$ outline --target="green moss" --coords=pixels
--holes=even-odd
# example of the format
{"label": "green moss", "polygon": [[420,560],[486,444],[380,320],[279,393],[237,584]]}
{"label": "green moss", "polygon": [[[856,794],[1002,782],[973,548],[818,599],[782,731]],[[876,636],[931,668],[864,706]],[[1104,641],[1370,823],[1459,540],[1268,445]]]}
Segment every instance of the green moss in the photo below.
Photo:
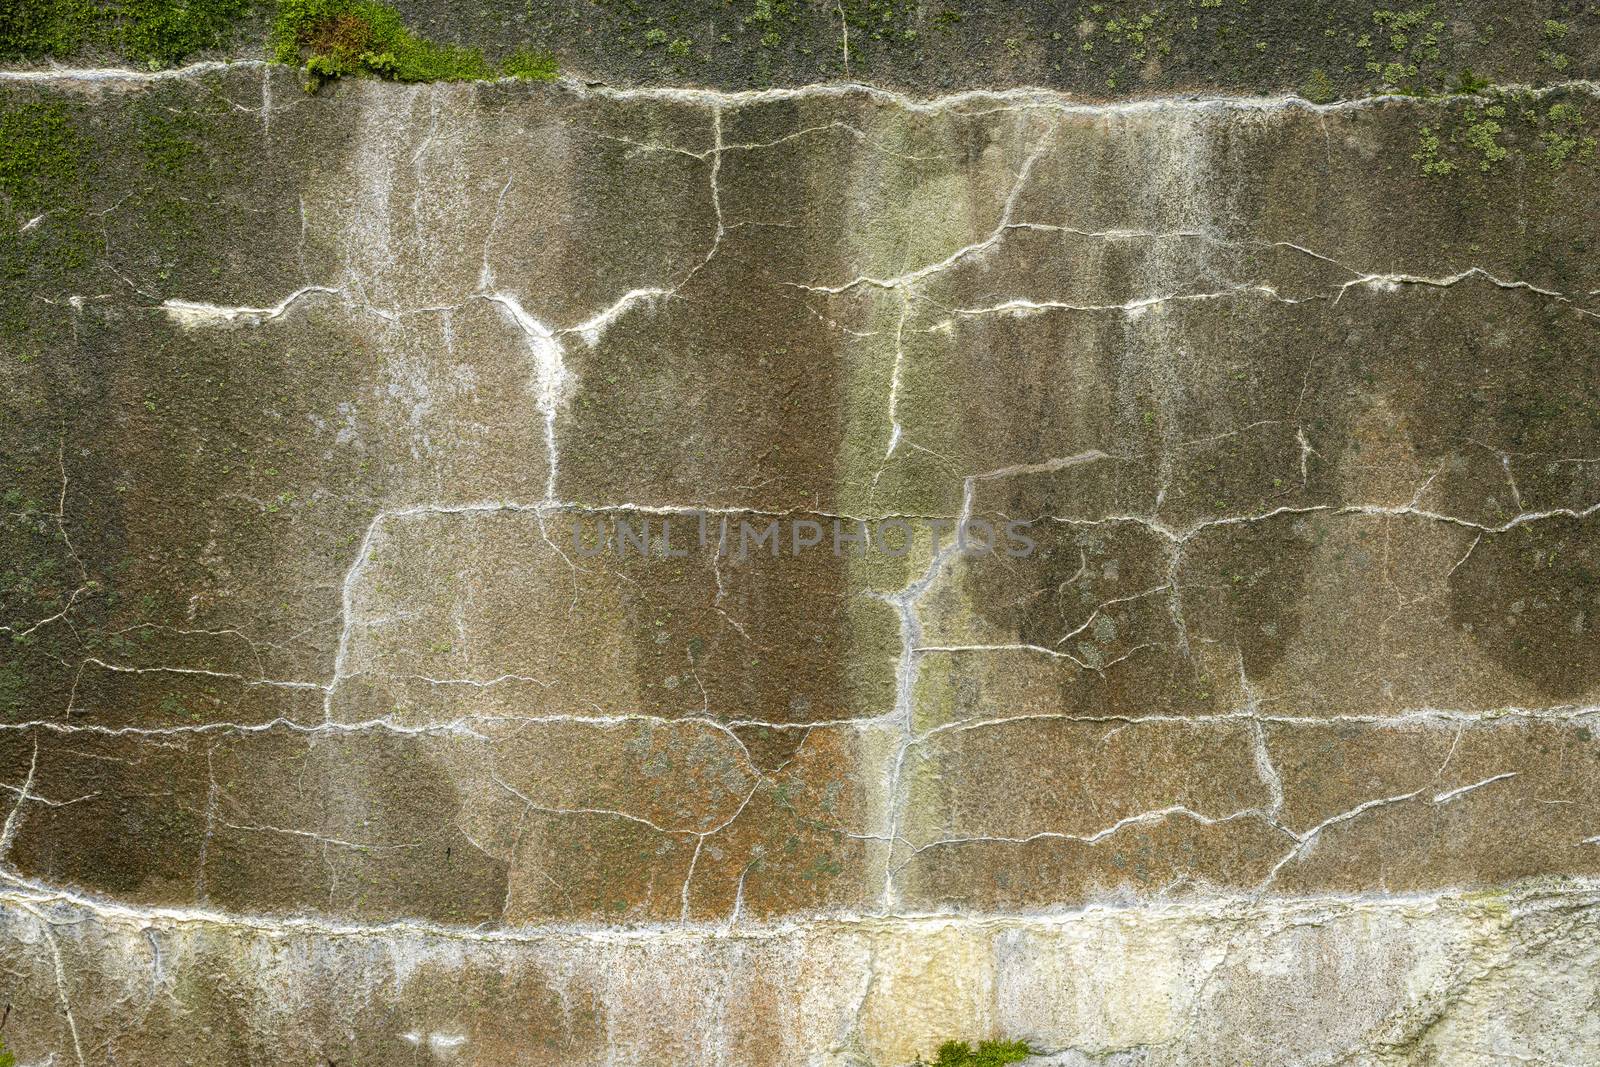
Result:
{"label": "green moss", "polygon": [[1461,137],[1464,143],[1479,154],[1479,170],[1487,171],[1495,164],[1503,161],[1509,156],[1509,150],[1498,140],[1504,129],[1500,121],[1506,116],[1505,107],[1498,105],[1490,105],[1479,112],[1475,109],[1469,109],[1465,116],[1469,124]]}
{"label": "green moss", "polygon": [[918,15],[918,3],[902,0],[841,0],[838,9],[845,23],[859,37],[864,36],[876,41],[909,42],[916,38],[915,22]]}
{"label": "green moss", "polygon": [[1336,92],[1332,83],[1325,71],[1318,68],[1313,69],[1302,86],[1301,92],[1305,99],[1317,104],[1329,103],[1336,98]]}
{"label": "green moss", "polygon": [[154,66],[172,64],[189,55],[215,45],[228,27],[251,10],[250,0],[122,0],[120,22],[122,43],[129,54]]}
{"label": "green moss", "polygon": [[138,124],[138,143],[146,168],[164,175],[178,174],[185,165],[201,154],[202,148],[191,139],[193,118],[180,111],[161,112],[151,110],[140,116]]}
{"label": "green moss", "polygon": [[[1366,71],[1378,75],[1383,91],[1409,93],[1424,93],[1433,77],[1430,67],[1441,59],[1439,35],[1446,25],[1445,20],[1433,18],[1434,4],[1399,11],[1377,9],[1371,17],[1378,30],[1377,37],[1388,53],[1381,50],[1364,64]],[[1373,48],[1372,37],[1364,34],[1357,47]]]}
{"label": "green moss", "polygon": [[[307,91],[314,91],[326,82],[345,76],[364,76],[402,82],[464,81],[493,78],[502,72],[486,60],[479,49],[430,41],[407,27],[397,9],[373,0],[280,0],[269,40],[269,55],[279,63],[304,63]],[[527,49],[512,55],[503,73],[526,80],[550,80],[558,73],[553,56]]]}
{"label": "green moss", "polygon": [[59,187],[72,181],[81,161],[81,151],[76,133],[64,107],[58,103],[28,103],[0,112],[0,193],[18,213],[30,213],[46,207]]}
{"label": "green moss", "polygon": [[1418,149],[1411,157],[1421,163],[1424,175],[1443,176],[1465,170],[1491,172],[1503,163],[1542,160],[1550,170],[1561,171],[1570,164],[1592,162],[1600,145],[1593,126],[1575,104],[1557,101],[1543,110],[1536,94],[1500,87],[1483,94],[1480,86],[1475,86],[1489,101],[1465,101],[1436,122],[1418,127]]}
{"label": "green moss", "polygon": [[91,242],[83,224],[85,191],[83,142],[66,106],[57,100],[0,105],[0,215],[20,220],[21,226],[0,228],[0,330],[20,331],[27,319],[30,288],[18,283],[27,278],[37,285],[83,266]]}
{"label": "green moss", "polygon": [[[1024,1041],[983,1041],[975,1051],[968,1043],[959,1041],[947,1041],[940,1045],[935,1059],[925,1067],[999,1067],[1018,1062],[1036,1054]],[[925,1063],[919,1057],[918,1064]]]}
{"label": "green moss", "polygon": [[121,52],[154,68],[172,64],[191,54],[217,45],[228,28],[251,10],[251,0],[21,0],[0,13],[0,57],[40,58],[69,56],[89,47]]}
{"label": "green moss", "polygon": [[410,31],[395,8],[368,0],[281,0],[268,44],[274,60],[286,63],[304,62],[308,90],[345,75],[363,75],[404,82],[460,81],[492,77],[494,70],[479,50],[434,43]]}
{"label": "green moss", "polygon": [[1085,39],[1080,42],[1080,50],[1086,54],[1094,52],[1097,38],[1099,42],[1099,61],[1112,65],[1106,81],[1108,88],[1115,88],[1118,78],[1127,71],[1141,69],[1150,57],[1167,55],[1172,49],[1172,32],[1165,12],[1159,8],[1149,10],[1115,11],[1102,4],[1094,4],[1089,7],[1090,18],[1083,25]]}
{"label": "green moss", "polygon": [[85,41],[96,32],[100,13],[98,8],[86,0],[23,0],[0,6],[0,58],[18,57],[27,58],[64,57],[78,51]]}
{"label": "green moss", "polygon": [[[14,0],[0,5],[0,58],[65,58],[90,49],[120,53],[155,70],[222,43],[227,31],[257,8],[253,0]],[[477,49],[434,43],[409,30],[397,10],[374,0],[280,0],[270,42],[271,53],[282,62],[304,63],[312,86],[343,75],[359,74],[409,82],[493,78],[500,73]],[[556,75],[554,59],[545,53],[524,50],[508,60],[504,73],[517,78],[546,81]]]}
{"label": "green moss", "polygon": [[1419,128],[1419,150],[1412,155],[1412,159],[1422,162],[1422,172],[1430,176],[1443,176],[1455,170],[1455,163],[1441,156],[1442,144],[1436,128],[1425,125]]}
{"label": "green moss", "polygon": [[16,1067],[16,1060],[14,1055],[8,1051],[3,1037],[0,1037],[0,1067]]}
{"label": "green moss", "polygon": [[1549,127],[1539,134],[1539,140],[1543,145],[1542,158],[1553,169],[1561,169],[1571,158],[1586,161],[1593,158],[1596,152],[1597,140],[1596,136],[1582,134],[1584,121],[1581,113],[1575,106],[1559,103],[1552,106],[1543,118]]}
{"label": "green moss", "polygon": [[[28,686],[28,680],[20,664],[9,664],[0,668],[0,713],[10,715],[22,709]],[[14,1060],[8,1060],[4,1055],[0,1055],[0,1067],[5,1067],[8,1062],[14,1064]],[[13,644],[21,644],[27,639],[20,639],[13,635],[10,639]],[[4,1053],[4,1045],[0,1042],[0,1053]]]}
{"label": "green moss", "polygon": [[553,80],[559,74],[559,66],[554,56],[548,52],[532,49],[523,49],[514,53],[503,62],[502,69],[506,75],[522,80],[541,81]]}

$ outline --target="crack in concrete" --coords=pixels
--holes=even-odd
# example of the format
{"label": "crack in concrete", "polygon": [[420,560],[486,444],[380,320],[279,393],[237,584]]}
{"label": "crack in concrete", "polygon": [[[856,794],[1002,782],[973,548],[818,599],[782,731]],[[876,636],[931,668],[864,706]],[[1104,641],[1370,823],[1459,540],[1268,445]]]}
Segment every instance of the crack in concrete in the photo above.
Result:
{"label": "crack in concrete", "polygon": [[[1083,104],[1061,94],[1030,90],[1007,93],[973,92],[925,101],[855,85],[827,86],[748,93],[721,93],[697,90],[616,90],[579,87],[569,82],[558,88],[528,90],[621,99],[645,98],[695,103],[711,112],[713,147],[702,152],[632,141],[643,149],[678,152],[709,164],[709,195],[716,222],[710,249],[677,285],[633,287],[604,308],[569,326],[548,326],[529,311],[522,298],[496,284],[490,252],[501,223],[512,182],[509,176],[501,189],[485,244],[478,288],[454,304],[405,309],[383,309],[358,300],[359,281],[338,287],[308,284],[271,306],[229,306],[177,299],[162,302],[170,321],[183,328],[262,326],[282,319],[304,299],[325,294],[361,311],[395,322],[412,315],[450,313],[475,300],[497,304],[519,329],[532,357],[534,406],[543,422],[547,475],[543,498],[532,502],[422,503],[383,508],[372,517],[341,581],[338,643],[327,682],[272,679],[255,640],[239,629],[159,628],[182,634],[238,637],[248,646],[256,668],[254,674],[180,666],[131,666],[88,656],[80,661],[64,719],[0,723],[0,733],[34,732],[32,761],[22,784],[0,784],[14,799],[0,834],[0,862],[8,856],[27,803],[59,808],[88,798],[56,800],[37,793],[40,735],[123,737],[149,739],[288,731],[318,737],[372,731],[459,737],[492,745],[500,728],[574,724],[597,729],[636,725],[711,730],[735,744],[753,779],[730,814],[710,829],[680,829],[671,818],[649,817],[612,807],[542,805],[492,772],[493,783],[524,803],[516,840],[519,845],[528,814],[627,819],[662,835],[695,837],[695,847],[679,892],[679,918],[675,928],[661,923],[622,931],[612,927],[556,924],[536,930],[468,929],[410,920],[365,924],[301,915],[251,917],[205,908],[161,908],[124,905],[22,878],[10,868],[0,868],[0,877],[13,888],[0,892],[0,904],[26,911],[42,924],[55,965],[57,989],[80,1065],[86,1055],[73,1015],[62,951],[53,930],[74,910],[73,920],[129,923],[147,930],[207,924],[270,934],[393,939],[412,936],[478,943],[544,944],[564,937],[630,945],[643,938],[687,945],[699,940],[731,937],[782,937],[819,928],[889,929],[924,923],[1028,929],[1030,924],[1060,925],[1091,911],[1085,908],[1065,916],[1001,915],[960,912],[900,913],[895,875],[921,853],[935,847],[1061,840],[1095,845],[1133,828],[1179,819],[1205,826],[1258,818],[1295,842],[1252,895],[1229,895],[1195,906],[1192,914],[1255,913],[1257,898],[1288,864],[1307,856],[1324,831],[1388,806],[1418,800],[1440,784],[1465,730],[1522,718],[1534,721],[1573,722],[1600,712],[1600,707],[1567,706],[1454,711],[1426,708],[1395,715],[1290,716],[1264,714],[1260,696],[1244,673],[1243,652],[1239,664],[1243,706],[1234,713],[1204,716],[1023,714],[957,721],[917,732],[914,692],[922,660],[929,655],[1028,653],[1069,661],[1082,670],[1104,672],[1155,644],[1141,644],[1106,663],[1088,662],[1061,647],[1083,633],[1114,606],[1166,594],[1182,651],[1188,652],[1190,639],[1183,615],[1179,569],[1185,547],[1204,530],[1313,514],[1445,522],[1476,531],[1472,544],[1451,569],[1451,575],[1465,564],[1485,537],[1550,519],[1588,520],[1600,506],[1539,509],[1526,506],[1507,452],[1497,452],[1518,514],[1503,523],[1483,523],[1424,509],[1420,503],[1439,470],[1404,505],[1334,504],[1277,508],[1256,514],[1214,516],[1182,527],[1159,520],[1160,502],[1150,517],[1115,515],[1091,520],[1049,517],[1063,524],[1137,523],[1163,536],[1169,549],[1167,580],[1137,593],[1101,601],[1078,626],[1049,644],[1023,643],[924,644],[922,605],[959,556],[957,546],[934,552],[925,569],[900,589],[880,596],[897,612],[900,636],[892,708],[874,716],[811,722],[768,722],[757,719],[717,720],[707,691],[691,660],[691,670],[704,698],[700,715],[679,719],[647,714],[476,715],[408,725],[388,718],[334,722],[334,698],[342,683],[367,672],[355,660],[358,628],[371,622],[370,606],[363,603],[363,581],[394,527],[386,524],[414,516],[528,513],[544,528],[546,518],[559,511],[607,513],[628,511],[659,515],[764,513],[829,516],[823,512],[663,504],[577,505],[558,498],[559,446],[556,417],[573,384],[562,342],[573,335],[592,348],[600,344],[607,330],[626,316],[679,297],[679,288],[714,258],[730,232],[747,223],[727,221],[720,181],[725,152],[760,152],[805,137],[841,134],[877,151],[907,159],[933,158],[894,152],[861,129],[843,121],[805,128],[764,143],[724,143],[723,121],[726,109],[773,100],[820,96],[888,101],[911,110],[948,112],[972,117],[1043,110],[1096,115],[1120,115],[1160,109],[1195,111],[1222,109],[1241,111],[1305,110],[1318,115],[1385,102],[1410,99],[1384,96],[1317,106],[1295,97],[1163,99],[1104,105]],[[1203,804],[1173,804],[1138,812],[1080,834],[1050,829],[1020,836],[950,835],[917,846],[904,833],[911,790],[905,766],[913,748],[938,736],[1031,721],[1112,724],[1116,730],[1142,723],[1182,723],[1188,729],[1241,725],[1265,799],[1259,804],[1220,815]],[[895,731],[885,804],[867,820],[866,832],[828,825],[796,815],[797,820],[855,840],[887,844],[884,889],[873,914],[814,917],[774,923],[745,923],[746,879],[759,864],[759,846],[739,870],[731,913],[711,923],[693,923],[693,886],[708,839],[735,824],[761,789],[774,784],[787,762],[774,771],[763,772],[736,731],[743,726],[785,731],[838,727]],[[1358,723],[1391,726],[1414,721],[1456,731],[1452,748],[1430,782],[1411,792],[1369,799],[1297,833],[1281,825],[1286,790],[1268,743],[1268,725]],[[260,723],[214,722],[167,726],[111,727],[70,721],[78,681],[89,666],[116,672],[183,675],[233,681],[246,685],[320,692],[324,721],[303,723],[284,716]],[[1199,230],[1087,230],[1014,219],[1031,171],[1051,146],[1048,133],[1034,146],[1019,170],[1001,209],[999,225],[992,233],[924,266],[885,278],[860,275],[838,287],[786,284],[828,297],[869,289],[894,291],[901,302],[887,402],[888,429],[883,461],[886,465],[901,446],[928,451],[906,439],[901,420],[907,361],[906,334],[913,299],[922,299],[921,287],[933,277],[984,256],[1015,231],[1059,232],[1107,242],[1196,240],[1230,244]],[[1290,298],[1265,281],[1213,291],[1149,296],[1119,304],[1082,304],[1014,298],[986,307],[949,309],[952,321],[989,315],[1031,315],[1055,311],[1118,312],[1134,317],[1168,303],[1242,297],[1292,304],[1324,300],[1336,305],[1351,288],[1387,292],[1410,286],[1448,289],[1469,279],[1567,304],[1581,316],[1600,318],[1595,312],[1577,305],[1577,296],[1521,280],[1506,280],[1477,265],[1453,274],[1363,273],[1302,245],[1276,240],[1269,247],[1289,248],[1347,271],[1352,277],[1311,296]],[[265,823],[229,822],[217,817],[221,794],[212,760],[215,742],[207,752],[209,786],[196,899],[204,902],[206,855],[215,828],[303,837],[319,843],[333,876],[329,904],[339,881],[327,849],[418,849],[423,843],[373,844]],[[1131,459],[1092,449],[1073,455],[1020,463],[962,477],[962,502],[953,519],[962,524],[974,515],[977,488],[988,482],[1063,471],[1080,465]],[[0,72],[0,81],[98,84],[110,81],[141,83],[230,69],[230,64],[203,64],[173,72]],[[61,539],[78,565],[81,583],[58,612],[20,632],[21,637],[61,620],[70,623],[80,597],[95,588],[70,536],[66,519],[68,485],[63,441],[58,453],[62,484],[54,519]],[[1429,895],[1379,894],[1355,897],[1323,897],[1302,906],[1298,897],[1273,897],[1311,922],[1324,909],[1349,906],[1382,908],[1421,901],[1434,905],[1452,898],[1444,891]],[[369,672],[374,677],[402,679],[444,689],[459,687],[485,690],[520,683],[555,690],[553,681],[515,673],[476,676],[466,669],[463,677]],[[1520,774],[1505,770],[1478,781],[1432,793],[1431,803],[1440,806]],[[452,1049],[466,1039],[451,1032],[418,1030],[399,1035],[413,1045]],[[1295,427],[1302,487],[1308,483],[1310,458],[1318,455],[1303,424]],[[718,566],[716,610],[749,640],[747,629],[722,608],[727,592]],[[875,959],[854,1012],[858,1023],[879,974]],[[1588,902],[1600,884],[1577,880],[1567,898]],[[270,119],[270,68],[262,66],[263,124]],[[1282,421],[1286,430],[1294,421],[1274,420],[1179,445],[1211,441]],[[436,132],[441,97],[433,96],[429,140]],[[1597,92],[1594,82],[1573,82],[1563,87]],[[411,157],[418,166],[430,143],[427,138]],[[42,215],[23,224],[24,231],[42,223]],[[490,854],[458,825],[473,847]],[[1561,459],[1565,463],[1593,463],[1594,459]],[[302,258],[306,224],[302,200]],[[1600,844],[1600,837],[1590,837],[1581,843]],[[1151,908],[1147,899],[1136,906]]]}
{"label": "crack in concrete", "polygon": [[[940,910],[889,914],[839,914],[749,922],[730,928],[726,922],[666,922],[616,926],[608,924],[542,923],[535,928],[465,926],[406,919],[371,922],[350,921],[305,914],[264,914],[183,907],[127,904],[0,872],[0,879],[11,886],[0,890],[0,906],[61,907],[81,911],[102,921],[155,929],[208,926],[267,934],[389,939],[397,935],[486,944],[544,944],[576,941],[625,945],[657,940],[687,944],[728,939],[759,941],[789,939],[798,933],[821,930],[889,930],[912,927],[936,928],[959,922],[999,928],[1056,928],[1074,925],[1087,917],[1142,912],[1152,907],[1147,903],[1095,903],[1069,909],[980,915],[959,911]],[[1460,899],[1470,889],[1453,887],[1424,893],[1315,894],[1275,897],[1275,904],[1310,920],[1338,909],[1410,910],[1419,907],[1436,907]],[[1257,895],[1234,893],[1160,905],[1164,914],[1222,918],[1254,912],[1260,904]],[[1528,887],[1525,899],[1558,907],[1600,903],[1600,879],[1571,877],[1558,887]]]}
{"label": "crack in concrete", "polygon": [[[1026,844],[1042,840],[1072,841],[1093,845],[1129,828],[1178,817],[1207,826],[1224,824],[1246,818],[1257,818],[1268,821],[1264,810],[1254,805],[1222,816],[1209,816],[1186,805],[1176,804],[1124,817],[1100,829],[1084,834],[1055,831],[1041,831],[1023,836],[971,835],[938,838],[920,846],[913,847],[912,854],[895,869],[902,871],[915,855],[939,847],[980,843]],[[1282,827],[1275,827],[1288,834]]]}
{"label": "crack in concrete", "polygon": [[1471,784],[1462,786],[1436,794],[1431,801],[1436,804],[1446,803],[1462,795],[1499,781],[1516,777],[1519,772],[1503,772]]}
{"label": "crack in concrete", "polygon": [[30,793],[37,774],[39,750],[38,740],[35,738],[27,777],[20,788],[14,790],[17,794],[3,826],[0,830],[0,864],[8,865],[9,855],[24,804],[31,799]]}
{"label": "crack in concrete", "polygon": [[[1581,91],[1600,95],[1600,82],[1589,79],[1569,79],[1541,84],[1499,83],[1471,93],[1458,92],[1424,99],[1401,93],[1381,93],[1318,104],[1296,94],[1260,95],[1196,94],[1145,97],[1111,102],[1087,101],[1069,92],[1039,87],[970,90],[933,96],[918,96],[859,82],[847,81],[753,90],[659,87],[613,87],[562,76],[553,86],[531,85],[506,77],[496,83],[533,92],[564,92],[575,96],[617,100],[657,100],[711,107],[738,106],[815,97],[842,98],[857,96],[888,103],[912,112],[938,113],[976,104],[983,110],[960,112],[973,116],[1009,111],[1044,109],[1080,115],[1125,115],[1165,109],[1201,111],[1223,109],[1248,112],[1294,110],[1325,114],[1365,109],[1388,104],[1416,105],[1440,101],[1488,101],[1501,92],[1540,97],[1561,92]],[[45,69],[0,71],[0,82],[96,85],[103,82],[149,83],[196,78],[213,73],[240,70],[260,70],[264,75],[283,65],[260,60],[202,61],[157,71],[113,67],[95,68],[53,66]]]}

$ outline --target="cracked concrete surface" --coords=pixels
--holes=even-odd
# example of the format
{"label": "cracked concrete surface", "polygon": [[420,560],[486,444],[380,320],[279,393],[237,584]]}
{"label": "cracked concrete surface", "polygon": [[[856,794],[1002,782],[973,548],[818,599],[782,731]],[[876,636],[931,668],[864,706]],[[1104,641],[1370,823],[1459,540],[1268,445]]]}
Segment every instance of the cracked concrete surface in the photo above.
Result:
{"label": "cracked concrete surface", "polygon": [[[36,265],[4,320],[6,531],[0,653],[0,984],[10,1044],[27,1063],[900,1064],[946,1037],[1023,1037],[1061,1062],[1368,1064],[1582,1063],[1600,1043],[1595,1023],[1600,664],[1600,312],[1594,170],[1425,178],[1410,157],[1416,129],[1458,103],[1381,96],[1319,107],[1296,98],[1161,99],[1094,105],[1037,89],[917,99],[852,85],[746,93],[553,86],[343,84],[309,98],[282,69],[209,63],[174,72],[4,72],[0,97],[62,116],[95,177],[16,217],[12,251]],[[709,523],[915,520],[907,553],[736,557],[702,544],[685,555],[585,553],[582,533],[625,523],[693,535]],[[963,553],[948,532],[969,519],[1029,522],[1031,556]],[[1526,99],[1600,109],[1591,82],[1530,89]]]}

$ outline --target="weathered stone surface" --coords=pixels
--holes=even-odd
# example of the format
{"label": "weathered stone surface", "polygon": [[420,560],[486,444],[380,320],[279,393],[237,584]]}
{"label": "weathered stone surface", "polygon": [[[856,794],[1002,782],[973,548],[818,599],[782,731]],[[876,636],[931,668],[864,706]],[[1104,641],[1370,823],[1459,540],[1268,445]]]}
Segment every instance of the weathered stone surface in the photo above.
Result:
{"label": "weathered stone surface", "polygon": [[[27,1062],[903,1063],[947,1037],[1014,1036],[1077,1063],[1409,1063],[1554,1062],[1594,1047],[1600,579],[1600,312],[1595,171],[1582,146],[1596,94],[1583,83],[1481,99],[1164,99],[1095,106],[1039,89],[916,100],[849,85],[750,94],[586,86],[338,84],[308,96],[289,70],[244,64],[159,74],[0,76],[0,123],[49,183],[0,170],[3,517],[0,602],[0,997],[14,1006],[4,1037]],[[966,552],[953,529],[976,519],[1021,538]]]}
{"label": "weathered stone surface", "polygon": [[[765,529],[780,519],[740,512],[699,517],[634,511],[493,510],[404,513],[380,519],[367,537],[361,570],[348,587],[355,621],[344,637],[342,672],[328,702],[334,717],[358,722],[393,714],[408,722],[452,721],[464,714],[515,717],[533,714],[694,716],[784,724],[873,717],[893,705],[900,641],[898,616],[864,575],[853,583],[844,563],[830,554],[751,553],[742,526]],[[645,555],[639,544],[662,545],[671,555]],[[622,548],[603,551],[601,537]]]}
{"label": "weathered stone surface", "polygon": [[1600,976],[1592,895],[1571,893],[1290,903],[1270,913],[1242,904],[1197,909],[1099,910],[1054,919],[886,920],[724,933],[675,928],[636,933],[498,933],[228,920],[225,916],[94,909],[69,901],[8,892],[3,915],[13,1017],[35,1020],[14,1045],[24,1057],[116,1062],[157,1049],[172,1064],[346,1061],[609,1064],[621,1048],[640,1062],[772,1065],[902,1063],[929,1051],[930,1034],[1022,1035],[1036,1046],[1068,1050],[1038,1063],[1179,1064],[1237,1062],[1489,1065],[1524,1059],[1569,1063],[1573,1047],[1594,1041],[1594,1016],[1581,1009]]}
{"label": "weathered stone surface", "polygon": [[[739,89],[853,80],[920,91],[1045,85],[1103,99],[1197,90],[1263,94],[1295,92],[1319,102],[1385,88],[1414,93],[1453,89],[1481,77],[1497,83],[1535,84],[1595,74],[1600,24],[1591,8],[1549,0],[1506,5],[1480,0],[1436,0],[1425,5],[1394,7],[1372,0],[1312,0],[1291,4],[1255,4],[1230,0],[1141,5],[1119,0],[1089,4],[1025,0],[828,0],[415,0],[393,0],[405,22],[431,39],[481,48],[494,60],[523,49],[547,53],[573,76],[615,84],[706,86]],[[185,26],[196,8],[136,8],[133,15],[188,46],[155,56],[92,37],[75,52],[51,26],[71,22],[73,9],[100,4],[34,3],[0,26],[0,59],[37,64],[80,57],[92,62],[130,58],[137,67],[184,58],[260,58],[272,7],[240,5],[215,26],[201,14],[202,33]]]}

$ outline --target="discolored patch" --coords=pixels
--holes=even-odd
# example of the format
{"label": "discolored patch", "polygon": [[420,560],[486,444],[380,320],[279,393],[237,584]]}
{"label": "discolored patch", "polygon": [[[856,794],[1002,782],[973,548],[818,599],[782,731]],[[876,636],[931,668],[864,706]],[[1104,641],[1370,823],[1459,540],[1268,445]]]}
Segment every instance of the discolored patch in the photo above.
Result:
{"label": "discolored patch", "polygon": [[[415,510],[380,519],[351,578],[351,622],[332,702],[341,717],[353,721],[392,713],[413,722],[447,721],[467,716],[648,714],[668,718],[707,716],[721,720],[798,723],[872,716],[892,706],[899,626],[891,606],[859,584],[826,544],[794,552],[797,517],[737,513],[703,517],[633,511],[539,510],[491,505],[480,508]],[[826,515],[800,530],[803,539],[832,526]]]}

